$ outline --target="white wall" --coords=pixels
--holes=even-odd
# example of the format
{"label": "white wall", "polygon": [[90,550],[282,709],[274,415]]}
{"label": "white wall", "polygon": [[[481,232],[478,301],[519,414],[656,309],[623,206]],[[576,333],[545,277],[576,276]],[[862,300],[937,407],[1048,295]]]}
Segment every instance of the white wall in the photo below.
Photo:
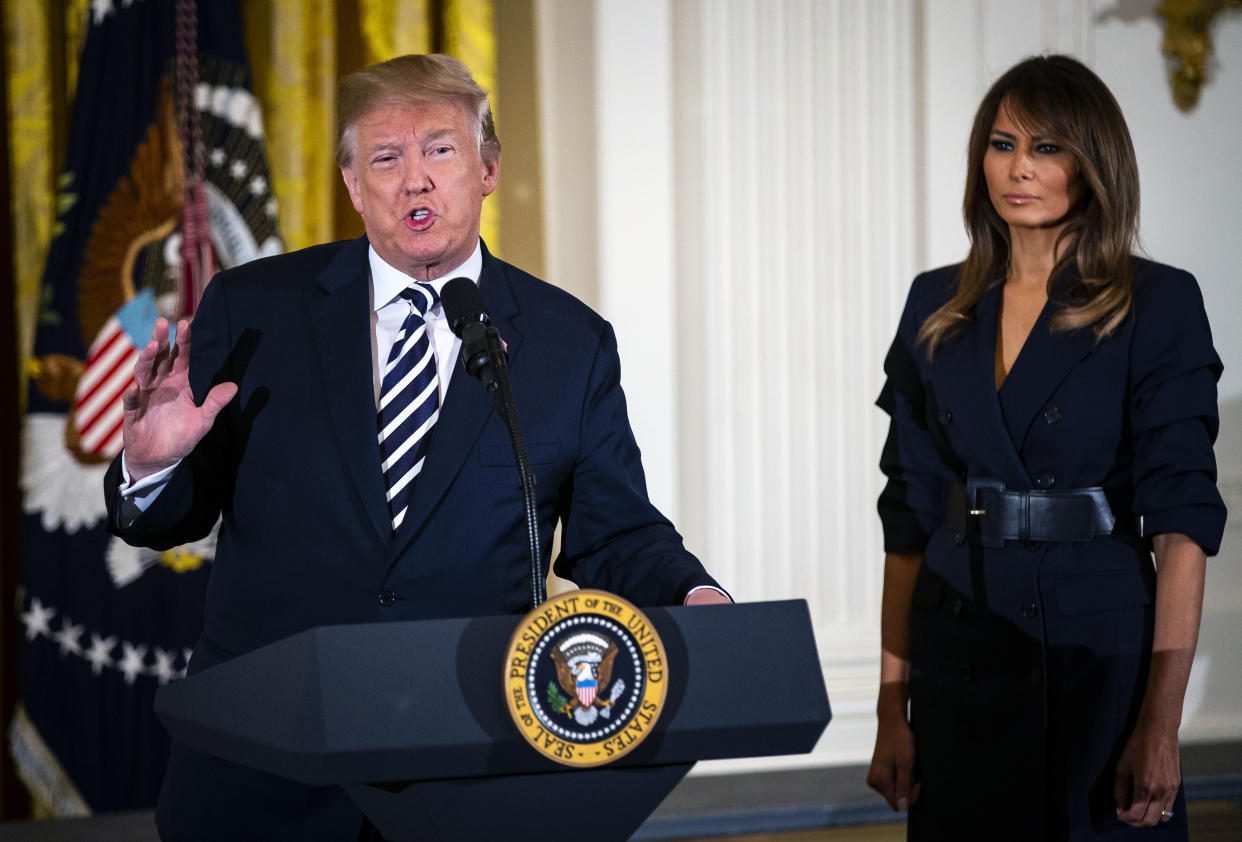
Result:
{"label": "white wall", "polygon": [[[1044,51],[1071,52],[1095,68],[1118,96],[1135,138],[1143,180],[1143,238],[1152,257],[1193,270],[1201,280],[1226,373],[1221,385],[1222,430],[1218,453],[1227,503],[1242,501],[1242,337],[1228,317],[1242,310],[1233,245],[1242,230],[1242,146],[1242,14],[1224,14],[1213,31],[1219,66],[1195,113],[1184,116],[1170,104],[1153,1],[1117,3],[1046,0],[688,0],[538,0],[549,275],[597,305],[617,328],[632,416],[656,502],[674,516],[689,545],[742,601],[805,596],[811,606],[835,720],[811,757],[705,764],[702,771],[864,761],[873,741],[881,546],[874,506],[884,419],[871,405],[882,383],[881,364],[910,278],[918,268],[958,261],[966,250],[960,219],[965,145],[973,110],[994,77],[1027,54]],[[1210,571],[1203,634],[1182,732],[1188,740],[1242,736],[1242,610],[1242,525],[1234,525]]]}

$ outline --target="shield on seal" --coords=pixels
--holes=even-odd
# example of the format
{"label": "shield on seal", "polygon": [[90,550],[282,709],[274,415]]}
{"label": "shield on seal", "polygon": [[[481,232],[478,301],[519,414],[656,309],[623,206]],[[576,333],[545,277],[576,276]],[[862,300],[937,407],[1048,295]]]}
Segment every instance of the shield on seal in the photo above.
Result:
{"label": "shield on seal", "polygon": [[584,670],[586,676],[579,678],[576,684],[577,695],[583,706],[587,707],[591,706],[595,698],[597,689],[597,681],[590,674],[589,670]]}

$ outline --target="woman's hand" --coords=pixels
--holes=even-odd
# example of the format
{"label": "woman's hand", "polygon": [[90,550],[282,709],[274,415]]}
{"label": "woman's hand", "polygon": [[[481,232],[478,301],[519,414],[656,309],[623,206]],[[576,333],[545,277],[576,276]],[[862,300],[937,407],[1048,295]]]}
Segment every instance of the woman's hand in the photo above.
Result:
{"label": "woman's hand", "polygon": [[1164,813],[1171,814],[1181,783],[1179,746],[1176,729],[1147,723],[1140,721],[1128,740],[1116,767],[1114,786],[1114,795],[1119,820],[1136,827],[1151,827],[1161,822]]}
{"label": "woman's hand", "polygon": [[1118,819],[1134,826],[1152,826],[1170,818],[1181,783],[1178,735],[1186,689],[1194,657],[1202,609],[1206,562],[1204,552],[1192,539],[1179,533],[1155,534],[1153,544],[1157,573],[1154,629],[1150,670],[1135,728],[1128,740],[1115,770],[1114,795]]}
{"label": "woman's hand", "polygon": [[[881,794],[894,811],[905,811],[918,799],[919,783],[914,780],[914,762],[915,754],[913,734],[903,712],[894,711],[886,714],[881,714],[874,752],[867,778],[868,785]],[[885,692],[887,685],[881,688],[881,697]]]}
{"label": "woman's hand", "polygon": [[880,684],[877,700],[878,731],[867,783],[884,797],[893,810],[905,811],[918,799],[919,785],[914,779],[914,737],[908,721],[908,703],[910,615],[912,595],[923,555],[887,553],[885,557],[885,567],[882,599]]}

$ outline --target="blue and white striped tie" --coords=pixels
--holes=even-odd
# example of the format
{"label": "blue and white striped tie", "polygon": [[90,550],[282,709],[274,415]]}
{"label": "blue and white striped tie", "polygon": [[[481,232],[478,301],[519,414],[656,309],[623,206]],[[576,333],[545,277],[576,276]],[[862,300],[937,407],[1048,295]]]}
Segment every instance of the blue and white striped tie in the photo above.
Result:
{"label": "blue and white striped tie", "polygon": [[438,294],[429,284],[417,283],[400,294],[411,303],[410,310],[395,339],[383,372],[378,418],[378,438],[394,533],[398,529],[405,517],[412,491],[413,482],[422,469],[432,428],[438,416],[439,388],[437,368],[424,315],[440,302]]}

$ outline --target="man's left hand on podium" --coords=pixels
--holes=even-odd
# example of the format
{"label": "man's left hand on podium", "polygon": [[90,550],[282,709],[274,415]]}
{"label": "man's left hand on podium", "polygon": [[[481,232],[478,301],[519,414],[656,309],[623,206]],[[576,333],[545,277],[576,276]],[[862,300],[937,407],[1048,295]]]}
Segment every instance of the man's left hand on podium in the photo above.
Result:
{"label": "man's left hand on podium", "polygon": [[683,603],[688,606],[719,604],[732,604],[732,600],[725,593],[710,586],[703,586],[691,590],[687,595]]}

